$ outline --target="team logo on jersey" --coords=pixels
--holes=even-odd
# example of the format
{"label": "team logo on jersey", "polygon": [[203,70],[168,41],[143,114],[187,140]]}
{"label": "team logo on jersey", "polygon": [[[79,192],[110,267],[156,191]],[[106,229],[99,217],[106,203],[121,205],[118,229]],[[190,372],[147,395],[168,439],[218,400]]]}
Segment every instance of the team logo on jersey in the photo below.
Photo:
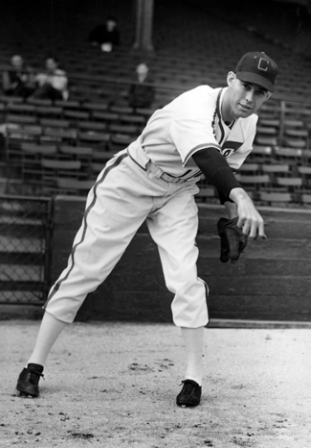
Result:
{"label": "team logo on jersey", "polygon": [[235,152],[242,146],[243,142],[229,141],[225,141],[223,145],[222,144],[221,152],[223,156],[224,157],[226,158],[233,154]]}

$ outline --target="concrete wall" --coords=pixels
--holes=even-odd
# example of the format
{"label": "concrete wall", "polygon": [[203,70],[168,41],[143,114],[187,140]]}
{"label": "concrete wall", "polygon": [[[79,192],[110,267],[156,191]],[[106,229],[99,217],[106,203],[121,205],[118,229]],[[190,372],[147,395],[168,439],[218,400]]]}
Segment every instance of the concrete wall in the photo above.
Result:
{"label": "concrete wall", "polygon": [[[197,241],[200,252],[198,267],[199,275],[208,283],[210,290],[209,304],[210,316],[216,319],[234,319],[308,321],[310,317],[310,212],[306,210],[288,210],[259,208],[265,220],[268,239],[264,241],[251,241],[237,264],[222,264],[219,260],[219,238],[216,231],[216,223],[219,217],[224,215],[223,207],[211,205],[199,206],[200,223]],[[108,320],[152,322],[172,322],[170,304],[173,296],[165,287],[157,249],[144,224],[133,240],[122,258],[106,281],[93,293],[89,294],[77,316],[77,320]],[[51,281],[55,280],[66,265],[74,236],[80,225],[83,215],[85,199],[81,198],[59,197],[55,200],[54,212],[55,222],[51,259]]]}

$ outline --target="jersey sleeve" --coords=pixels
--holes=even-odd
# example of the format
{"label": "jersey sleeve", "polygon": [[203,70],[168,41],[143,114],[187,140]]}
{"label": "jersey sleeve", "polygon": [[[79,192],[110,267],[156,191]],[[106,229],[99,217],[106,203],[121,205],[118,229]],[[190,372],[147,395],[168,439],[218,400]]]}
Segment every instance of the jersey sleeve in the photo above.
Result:
{"label": "jersey sleeve", "polygon": [[214,134],[213,125],[216,103],[215,98],[208,94],[200,95],[200,91],[193,95],[186,97],[180,105],[180,108],[177,114],[170,123],[168,137],[175,146],[181,157],[183,166],[185,166],[194,153],[204,148],[211,147],[218,149],[220,152],[220,146],[217,141]]}

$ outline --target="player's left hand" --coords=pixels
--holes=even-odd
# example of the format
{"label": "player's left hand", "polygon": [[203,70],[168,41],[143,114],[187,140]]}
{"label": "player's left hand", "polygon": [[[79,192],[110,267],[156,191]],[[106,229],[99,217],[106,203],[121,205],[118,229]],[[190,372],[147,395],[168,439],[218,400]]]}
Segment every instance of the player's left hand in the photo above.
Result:
{"label": "player's left hand", "polygon": [[231,259],[231,263],[235,263],[246,246],[248,241],[248,236],[243,233],[241,229],[237,226],[238,218],[228,219],[223,217],[219,219],[217,225],[218,231],[221,241],[220,260],[224,263]]}

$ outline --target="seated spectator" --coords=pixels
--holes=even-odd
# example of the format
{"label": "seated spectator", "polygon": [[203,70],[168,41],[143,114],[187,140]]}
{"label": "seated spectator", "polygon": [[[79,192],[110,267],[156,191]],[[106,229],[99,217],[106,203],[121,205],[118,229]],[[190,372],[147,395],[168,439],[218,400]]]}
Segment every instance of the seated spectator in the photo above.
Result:
{"label": "seated spectator", "polygon": [[120,43],[120,33],[117,22],[116,18],[112,17],[108,17],[105,24],[101,24],[96,27],[90,32],[88,40],[94,45],[100,45],[102,51],[106,52],[110,52],[113,50],[114,46],[118,46]]}
{"label": "seated spectator", "polygon": [[59,63],[56,57],[48,57],[46,60],[46,72],[37,74],[35,79],[37,87],[36,91],[32,96],[32,98],[48,99],[55,100],[67,100],[69,96],[68,87],[68,80],[65,71],[59,69],[58,67]]}
{"label": "seated spectator", "polygon": [[10,61],[11,68],[3,72],[2,77],[2,88],[5,95],[12,96],[16,96],[25,98],[29,96],[33,92],[35,87],[34,76],[32,69],[29,67],[24,67],[24,61],[21,55],[13,55]]}
{"label": "seated spectator", "polygon": [[155,89],[153,85],[153,81],[149,74],[149,70],[148,66],[144,63],[140,63],[136,68],[136,81],[131,85],[129,93],[129,103],[130,107],[137,108],[150,108],[154,100],[155,94]]}

